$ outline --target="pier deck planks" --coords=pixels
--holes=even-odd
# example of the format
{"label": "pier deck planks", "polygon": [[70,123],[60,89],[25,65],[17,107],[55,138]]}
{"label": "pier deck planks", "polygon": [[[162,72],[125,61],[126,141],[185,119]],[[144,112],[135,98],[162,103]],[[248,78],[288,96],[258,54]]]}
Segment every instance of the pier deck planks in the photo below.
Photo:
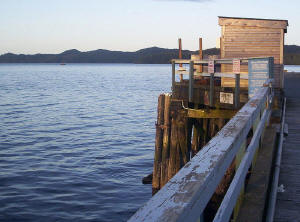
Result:
{"label": "pier deck planks", "polygon": [[282,156],[279,180],[279,187],[282,183],[286,192],[276,194],[277,195],[276,209],[275,214],[274,221],[278,222],[289,221],[300,221],[300,115],[300,93],[299,89],[300,83],[300,73],[289,73],[285,75],[285,94],[287,99],[286,114],[286,122],[288,125],[289,130],[289,134],[286,139],[283,145]]}

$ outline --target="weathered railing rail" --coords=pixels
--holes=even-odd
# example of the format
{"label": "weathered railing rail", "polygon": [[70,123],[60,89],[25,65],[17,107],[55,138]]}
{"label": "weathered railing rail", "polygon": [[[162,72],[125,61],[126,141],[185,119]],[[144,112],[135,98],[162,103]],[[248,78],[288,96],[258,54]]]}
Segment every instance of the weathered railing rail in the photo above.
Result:
{"label": "weathered railing rail", "polygon": [[[236,156],[243,156],[238,169],[222,203],[215,217],[214,221],[228,221],[236,204],[240,191],[245,180],[246,174],[256,152],[265,127],[268,122],[271,110],[270,105],[272,98],[272,89],[265,84],[240,110],[217,134],[209,143],[205,146],[155,195],[129,219],[130,222],[153,221],[195,221],[199,218],[215,191],[226,171]],[[254,134],[248,148],[246,149],[246,142],[248,133],[253,128]]]}
{"label": "weathered railing rail", "polygon": [[[216,64],[231,64],[233,63],[233,59],[215,59],[214,62]],[[174,63],[183,64],[189,64],[191,60],[187,59],[173,59],[172,61],[176,62]],[[209,60],[194,60],[194,64],[198,65],[199,64],[208,64]],[[240,58],[241,64],[248,64],[248,62],[249,58]]]}

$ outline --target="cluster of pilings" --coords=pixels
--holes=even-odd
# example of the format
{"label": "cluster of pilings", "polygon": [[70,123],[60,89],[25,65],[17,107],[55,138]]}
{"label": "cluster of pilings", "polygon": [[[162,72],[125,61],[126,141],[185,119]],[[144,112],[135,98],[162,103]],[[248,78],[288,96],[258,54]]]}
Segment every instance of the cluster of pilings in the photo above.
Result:
{"label": "cluster of pilings", "polygon": [[[211,138],[215,136],[222,127],[229,121],[228,117],[224,118],[225,114],[220,114],[218,118],[191,118],[188,114],[188,110],[192,109],[196,110],[204,105],[186,103],[181,100],[175,99],[172,98],[172,94],[166,93],[168,94],[161,94],[158,99],[157,116],[156,129],[155,150],[152,185],[152,193],[153,195],[161,189],[180,169],[208,143]],[[231,165],[227,170],[224,176],[211,199],[205,209],[202,216],[207,221],[211,221],[215,214],[234,176],[237,164],[240,160],[234,158]],[[248,137],[247,145],[249,144],[253,133],[250,131]],[[184,105],[192,107],[187,109]]]}
{"label": "cluster of pilings", "polygon": [[[248,88],[240,88],[240,74],[235,74],[235,85],[230,87],[225,88],[221,86],[221,80],[219,76],[215,77],[214,72],[218,70],[219,66],[214,68],[212,73],[208,76],[199,77],[194,75],[195,72],[203,74],[203,64],[194,65],[194,60],[189,61],[189,80],[183,79],[183,74],[179,74],[180,83],[175,81],[175,65],[176,61],[172,61],[172,93],[168,94],[161,94],[158,99],[156,128],[155,149],[154,164],[152,178],[152,192],[153,196],[157,192],[194,156],[207,144],[238,110],[248,99]],[[236,163],[235,158],[228,169],[203,213],[203,217],[206,221],[210,221],[215,214],[226,192],[235,173]],[[199,52],[198,59],[203,59],[202,50],[202,40],[200,37],[199,42]],[[220,101],[221,94],[231,95],[230,101]],[[179,58],[181,58],[181,39],[179,39]],[[185,70],[179,60],[179,70]]]}
{"label": "cluster of pilings", "polygon": [[166,184],[196,153],[221,129],[225,124],[227,120],[223,118],[189,118],[187,112],[184,108],[181,100],[172,99],[172,94],[161,94],[158,99],[157,116],[156,131],[154,164],[152,184],[152,193],[154,194]]}

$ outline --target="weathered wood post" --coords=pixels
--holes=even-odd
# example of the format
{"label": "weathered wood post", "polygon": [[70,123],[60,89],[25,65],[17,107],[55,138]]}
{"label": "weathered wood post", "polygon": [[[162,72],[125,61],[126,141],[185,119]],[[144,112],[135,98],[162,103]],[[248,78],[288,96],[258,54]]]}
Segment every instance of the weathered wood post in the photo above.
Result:
{"label": "weathered wood post", "polygon": [[172,116],[171,121],[171,126],[170,147],[170,156],[169,161],[168,176],[168,180],[172,178],[190,159],[190,144],[189,146],[190,141],[188,129],[188,119],[184,114],[180,112],[177,112]]}
{"label": "weathered wood post", "polygon": [[[182,43],[181,38],[178,39],[179,49],[179,59],[182,59]],[[182,74],[178,75],[180,76],[180,81],[184,80],[183,79],[183,75]],[[179,64],[179,67],[182,67],[182,64]]]}
{"label": "weathered wood post", "polygon": [[175,84],[176,83],[175,80],[175,61],[172,61],[172,92],[174,90]]}
{"label": "weathered wood post", "polygon": [[155,150],[154,163],[153,170],[152,189],[152,193],[156,193],[160,188],[161,170],[162,154],[163,138],[163,134],[164,114],[164,109],[165,95],[161,94],[158,99],[157,114],[156,130],[155,143]]}
{"label": "weathered wood post", "polygon": [[235,75],[235,88],[234,105],[235,109],[238,109],[240,104],[240,63],[241,63],[240,59],[233,59],[233,65],[232,70],[233,68],[233,72]]}
{"label": "weathered wood post", "polygon": [[161,171],[160,188],[161,188],[167,183],[168,179],[168,166],[169,162],[170,142],[170,110],[171,98],[171,94],[165,94],[164,119],[164,128],[163,139],[162,156]]}
{"label": "weathered wood post", "polygon": [[191,155],[192,157],[196,155],[197,152],[201,149],[203,136],[203,119],[194,119],[193,124],[193,131],[192,146],[191,151],[192,151]]}
{"label": "weathered wood post", "polygon": [[238,109],[240,105],[240,74],[235,74],[235,95],[234,99],[235,109]]}
{"label": "weathered wood post", "polygon": [[204,146],[206,144],[209,139],[208,140],[209,134],[208,136],[209,132],[208,133],[209,125],[209,119],[207,118],[203,118],[203,131],[202,146]]}
{"label": "weathered wood post", "polygon": [[214,106],[214,75],[215,69],[214,65],[215,61],[214,60],[210,60],[209,62],[208,60],[208,73],[210,73],[210,80],[209,97],[209,106],[212,107]]}
{"label": "weathered wood post", "polygon": [[[202,42],[202,38],[199,38],[199,57],[201,61],[203,58]],[[202,73],[203,71],[203,65],[200,65],[200,67],[199,72]]]}
{"label": "weathered wood post", "polygon": [[192,61],[190,61],[189,68],[189,95],[188,100],[189,102],[193,102],[194,85],[194,62]]}
{"label": "weathered wood post", "polygon": [[214,73],[210,73],[210,82],[209,97],[209,106],[212,107],[214,106]]}

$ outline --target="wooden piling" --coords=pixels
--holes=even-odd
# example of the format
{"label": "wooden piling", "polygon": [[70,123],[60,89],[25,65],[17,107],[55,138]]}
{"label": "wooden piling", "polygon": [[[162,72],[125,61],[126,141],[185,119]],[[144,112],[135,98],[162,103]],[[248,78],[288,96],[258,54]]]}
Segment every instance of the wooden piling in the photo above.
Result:
{"label": "wooden piling", "polygon": [[161,188],[167,183],[168,179],[168,165],[169,161],[170,143],[170,113],[171,95],[169,94],[165,94],[164,113],[164,127],[163,138],[162,157],[161,169],[160,188]]}
{"label": "wooden piling", "polygon": [[[199,57],[201,61],[203,58],[202,42],[202,38],[199,38]],[[200,65],[200,67],[199,72],[202,73],[203,71],[203,65]]]}
{"label": "wooden piling", "polygon": [[[179,59],[182,59],[182,43],[181,38],[178,39],[179,49]],[[181,74],[178,76],[180,77],[180,81],[184,80],[183,79],[183,75]],[[182,64],[179,64],[179,67],[182,67]]]}
{"label": "wooden piling", "polygon": [[[182,43],[181,38],[178,39],[179,49],[179,59],[182,59]],[[182,64],[179,64],[179,67],[182,67]]]}
{"label": "wooden piling", "polygon": [[203,120],[201,119],[195,119],[193,122],[193,133],[192,142],[191,155],[192,157],[196,155],[199,150],[201,149],[202,144],[202,140],[203,128],[202,130],[203,124]]}
{"label": "wooden piling", "polygon": [[208,118],[204,118],[202,123],[203,123],[202,129],[203,129],[202,139],[201,143],[202,141],[202,146],[203,146],[207,143],[208,139],[208,134],[209,124],[209,120]]}
{"label": "wooden piling", "polygon": [[152,189],[152,193],[156,193],[160,188],[161,170],[162,153],[163,141],[163,137],[164,111],[165,95],[161,94],[158,99],[157,114],[156,132],[155,143],[155,148],[154,163],[153,170]]}
{"label": "wooden piling", "polygon": [[170,151],[170,155],[168,173],[168,180],[172,178],[190,159],[190,145],[187,143],[190,143],[189,132],[188,125],[188,119],[184,114],[184,113],[179,112],[171,118],[171,122]]}
{"label": "wooden piling", "polygon": [[175,86],[175,63],[176,62],[172,61],[172,92],[174,90]]}
{"label": "wooden piling", "polygon": [[194,65],[193,61],[190,61],[189,70],[189,93],[188,91],[189,95],[189,99],[188,97],[190,103],[193,102],[194,86]]}
{"label": "wooden piling", "polygon": [[214,137],[216,128],[216,119],[214,118],[212,119],[210,119],[210,125],[209,128],[210,126],[209,131],[210,138]]}

